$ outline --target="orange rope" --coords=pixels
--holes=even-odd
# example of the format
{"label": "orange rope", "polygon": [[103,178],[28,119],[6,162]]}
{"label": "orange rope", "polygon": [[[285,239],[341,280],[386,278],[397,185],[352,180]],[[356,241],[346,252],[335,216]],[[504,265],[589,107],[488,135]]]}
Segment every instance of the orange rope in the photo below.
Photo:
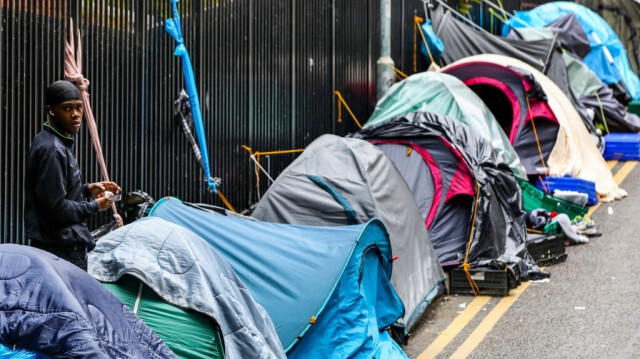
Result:
{"label": "orange rope", "polygon": [[218,195],[222,201],[228,209],[235,213],[236,211],[235,209],[227,199],[221,192],[219,189],[217,191]]}
{"label": "orange rope", "polygon": [[545,177],[548,177],[548,172],[547,168],[541,148],[538,135],[536,130],[534,118],[531,110],[528,96],[525,96],[526,101],[528,109],[529,116],[530,116],[533,129],[536,142],[542,164],[545,171]]}
{"label": "orange rope", "polygon": [[479,288],[473,279],[470,272],[470,265],[467,261],[469,256],[471,244],[473,240],[473,236],[475,231],[475,223],[479,204],[480,188],[480,184],[476,181],[477,188],[475,205],[474,212],[472,220],[472,225],[471,229],[465,257],[463,264],[463,268],[475,296],[480,291]]}
{"label": "orange rope", "polygon": [[[418,72],[417,65],[417,30],[415,26],[413,29],[413,72],[414,74]],[[416,20],[420,22],[422,22],[424,19],[420,17],[416,16],[415,19]]]}
{"label": "orange rope", "polygon": [[357,119],[344,99],[339,91],[334,91],[335,95],[337,95],[339,101],[338,104],[338,113],[339,117],[338,122],[341,122],[341,112],[340,105],[343,104],[347,110],[358,127],[361,129],[363,128],[359,121]]}
{"label": "orange rope", "polygon": [[385,62],[384,65],[392,69],[396,72],[396,77],[400,80],[404,80],[402,79],[409,77],[405,73],[388,63]]}

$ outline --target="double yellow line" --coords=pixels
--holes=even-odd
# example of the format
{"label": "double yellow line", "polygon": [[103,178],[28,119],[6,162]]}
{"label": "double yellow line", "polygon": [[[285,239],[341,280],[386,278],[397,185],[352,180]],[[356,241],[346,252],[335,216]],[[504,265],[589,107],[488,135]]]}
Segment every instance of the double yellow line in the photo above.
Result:
{"label": "double yellow line", "polygon": [[[519,286],[510,292],[510,295],[500,300],[492,310],[454,353],[452,354],[451,359],[466,359],[471,353],[494,327],[499,320],[516,301],[519,297],[529,286],[531,282],[524,282]],[[477,296],[460,315],[444,330],[438,338],[427,347],[425,351],[418,356],[417,359],[433,359],[445,349],[480,311],[490,301],[491,297],[485,296]],[[615,182],[620,185],[638,163],[637,161],[627,161],[620,169],[614,177]],[[618,161],[607,161],[608,169],[613,169]],[[590,208],[587,216],[591,216],[599,206],[599,204]]]}

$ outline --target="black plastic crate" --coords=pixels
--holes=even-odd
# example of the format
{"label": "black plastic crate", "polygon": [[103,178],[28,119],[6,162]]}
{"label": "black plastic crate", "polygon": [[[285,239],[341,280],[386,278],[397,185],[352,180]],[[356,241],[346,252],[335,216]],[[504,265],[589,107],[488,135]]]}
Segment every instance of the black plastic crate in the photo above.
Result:
{"label": "black plastic crate", "polygon": [[538,265],[547,265],[559,263],[565,261],[568,256],[565,249],[565,238],[564,234],[559,234],[555,235],[529,235],[527,241],[527,249]]}
{"label": "black plastic crate", "polygon": [[[475,294],[490,296],[508,296],[510,288],[516,288],[519,275],[518,271],[514,271],[513,268],[497,269],[482,267],[470,268],[470,274],[480,291]],[[473,295],[474,294],[466,274],[462,267],[458,267],[451,270],[450,275],[450,294]]]}

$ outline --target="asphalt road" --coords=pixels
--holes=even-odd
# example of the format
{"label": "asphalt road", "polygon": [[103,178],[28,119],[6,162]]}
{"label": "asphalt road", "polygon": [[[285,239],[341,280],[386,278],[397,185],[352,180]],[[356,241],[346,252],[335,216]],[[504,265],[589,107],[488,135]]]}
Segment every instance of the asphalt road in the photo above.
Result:
{"label": "asphalt road", "polygon": [[[492,312],[498,304],[503,310],[502,298],[491,298],[485,305],[477,305],[476,313],[461,329],[435,358],[640,358],[640,230],[640,166],[635,166],[620,186],[628,191],[629,196],[623,200],[601,205],[592,216],[602,237],[592,238],[589,244],[566,248],[569,255],[566,262],[545,268],[551,275],[550,282],[530,283],[527,288],[518,288],[511,296],[518,299],[502,315]],[[467,307],[474,305],[474,297],[460,296],[446,296],[438,301],[412,334],[405,350],[411,358],[431,358],[434,353],[425,350],[436,341],[456,333],[450,326],[457,319],[468,314]],[[614,174],[620,170],[624,163],[619,163],[612,169]],[[495,326],[490,326],[493,319]]]}

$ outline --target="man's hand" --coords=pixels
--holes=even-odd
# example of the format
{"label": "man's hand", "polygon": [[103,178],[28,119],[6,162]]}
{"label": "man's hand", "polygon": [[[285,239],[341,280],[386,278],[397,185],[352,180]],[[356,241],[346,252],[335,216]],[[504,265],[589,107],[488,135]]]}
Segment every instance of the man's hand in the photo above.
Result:
{"label": "man's hand", "polygon": [[119,186],[115,182],[107,181],[92,183],[88,185],[88,189],[90,193],[93,198],[104,198],[104,191],[109,191],[115,194],[119,194],[121,190]]}
{"label": "man's hand", "polygon": [[111,208],[112,203],[109,199],[115,194],[111,193],[105,196],[103,192],[103,196],[95,200],[99,207],[99,211],[107,210],[110,206]]}

